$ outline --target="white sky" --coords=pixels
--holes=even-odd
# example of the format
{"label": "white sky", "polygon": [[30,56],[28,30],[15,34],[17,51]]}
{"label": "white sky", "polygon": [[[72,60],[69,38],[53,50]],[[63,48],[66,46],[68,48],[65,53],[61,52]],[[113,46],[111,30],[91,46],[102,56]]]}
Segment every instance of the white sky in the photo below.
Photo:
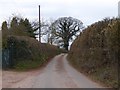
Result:
{"label": "white sky", "polygon": [[0,25],[1,27],[1,23],[5,20],[8,20],[9,17],[13,15],[11,14],[19,14],[23,16],[24,17],[26,17],[31,20],[38,20],[38,5],[41,5],[41,18],[46,19],[44,20],[48,19],[53,18],[51,19],[56,19],[63,16],[71,16],[75,18],[79,19],[83,22],[85,26],[88,25],[89,25],[97,21],[101,20],[106,17],[116,17],[118,14],[118,1],[120,0],[0,0]]}

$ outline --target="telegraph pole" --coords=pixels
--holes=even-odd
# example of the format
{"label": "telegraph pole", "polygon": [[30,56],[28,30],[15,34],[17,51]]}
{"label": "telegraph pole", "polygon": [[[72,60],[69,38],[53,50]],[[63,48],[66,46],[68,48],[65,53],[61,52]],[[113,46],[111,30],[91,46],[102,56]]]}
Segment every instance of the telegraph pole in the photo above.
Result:
{"label": "telegraph pole", "polygon": [[118,3],[118,18],[120,18],[120,0]]}
{"label": "telegraph pole", "polygon": [[39,41],[41,44],[41,25],[40,14],[40,4],[39,6]]}

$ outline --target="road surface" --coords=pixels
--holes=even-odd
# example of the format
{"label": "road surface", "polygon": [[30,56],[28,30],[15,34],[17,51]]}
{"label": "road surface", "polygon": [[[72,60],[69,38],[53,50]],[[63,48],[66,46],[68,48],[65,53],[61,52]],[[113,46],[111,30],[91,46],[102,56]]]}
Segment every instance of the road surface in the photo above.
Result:
{"label": "road surface", "polygon": [[3,80],[2,84],[3,88],[101,88],[103,87],[98,84],[92,81],[84,75],[79,72],[73,68],[73,67],[69,65],[68,61],[66,59],[67,54],[61,54],[59,55],[58,55],[51,60],[46,67],[43,68],[38,70],[26,72],[15,72],[7,71],[3,71],[3,75],[2,82]]}

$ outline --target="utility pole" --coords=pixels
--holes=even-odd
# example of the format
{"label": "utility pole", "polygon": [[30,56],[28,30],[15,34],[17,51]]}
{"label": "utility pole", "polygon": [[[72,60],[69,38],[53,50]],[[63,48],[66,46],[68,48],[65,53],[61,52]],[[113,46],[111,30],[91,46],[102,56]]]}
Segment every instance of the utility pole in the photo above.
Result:
{"label": "utility pole", "polygon": [[40,4],[39,6],[39,41],[41,44],[41,25],[40,14]]}
{"label": "utility pole", "polygon": [[120,18],[120,0],[118,3],[118,18]]}

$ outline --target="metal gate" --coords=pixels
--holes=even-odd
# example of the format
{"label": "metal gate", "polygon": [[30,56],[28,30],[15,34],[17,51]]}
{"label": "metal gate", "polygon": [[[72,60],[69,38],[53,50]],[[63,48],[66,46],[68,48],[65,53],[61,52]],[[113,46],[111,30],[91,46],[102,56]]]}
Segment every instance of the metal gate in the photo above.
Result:
{"label": "metal gate", "polygon": [[0,48],[0,69],[2,69],[2,50]]}
{"label": "metal gate", "polygon": [[13,52],[13,46],[9,47],[11,48],[3,49],[2,52],[2,69],[12,68],[14,66],[13,55],[14,57]]}
{"label": "metal gate", "polygon": [[9,52],[10,54],[9,49],[3,49],[2,52],[2,68],[4,69],[9,68],[10,64],[10,56]]}

